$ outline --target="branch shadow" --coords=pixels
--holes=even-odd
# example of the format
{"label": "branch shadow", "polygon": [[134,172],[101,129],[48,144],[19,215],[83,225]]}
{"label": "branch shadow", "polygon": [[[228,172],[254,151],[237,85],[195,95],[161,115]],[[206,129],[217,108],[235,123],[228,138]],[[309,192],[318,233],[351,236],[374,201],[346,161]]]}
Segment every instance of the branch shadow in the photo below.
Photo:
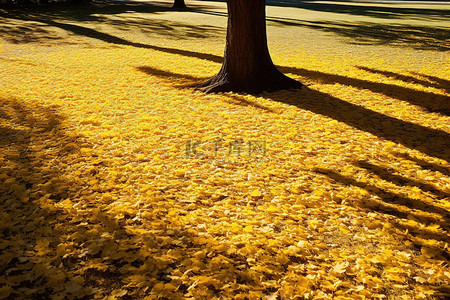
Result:
{"label": "branch shadow", "polygon": [[211,54],[173,48],[146,44],[133,42],[116,36],[83,26],[73,24],[63,23],[58,22],[51,20],[41,20],[40,22],[63,29],[74,34],[87,37],[98,40],[117,45],[131,46],[137,48],[150,49],[158,51],[190,57],[194,57],[200,59],[221,63],[224,59],[222,57]]}
{"label": "branch shadow", "polygon": [[204,77],[195,77],[190,75],[184,74],[175,73],[158,69],[148,66],[140,66],[135,68],[137,69],[137,70],[147,74],[156,76],[164,78],[170,80],[174,79],[183,81],[185,83],[189,84],[193,87],[198,83],[203,80],[205,80],[208,78]]}
{"label": "branch shadow", "polygon": [[1,38],[9,42],[14,44],[29,43],[33,43],[45,41],[60,41],[62,37],[55,35],[52,31],[45,28],[34,23],[30,24],[18,24],[13,20],[9,20],[3,19],[0,25],[0,32]]}
{"label": "branch shadow", "polygon": [[[148,75],[160,77],[172,83],[175,79],[175,83],[173,86],[180,89],[190,88],[194,88],[198,87],[201,83],[209,79],[205,77],[195,77],[190,75],[171,72],[162,70],[147,66],[140,66],[135,68],[138,70]],[[278,113],[271,108],[262,105],[252,101],[246,99],[242,96],[231,94],[229,94],[227,98],[228,98],[228,102],[235,105],[253,107],[265,111],[273,113]]]}

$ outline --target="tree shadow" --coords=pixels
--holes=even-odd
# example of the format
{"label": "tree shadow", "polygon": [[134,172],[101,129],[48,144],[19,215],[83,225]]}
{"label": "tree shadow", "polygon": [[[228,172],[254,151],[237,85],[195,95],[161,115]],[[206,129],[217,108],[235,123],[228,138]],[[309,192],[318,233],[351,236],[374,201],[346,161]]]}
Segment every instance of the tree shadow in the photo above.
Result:
{"label": "tree shadow", "polygon": [[[426,127],[394,118],[342,100],[325,93],[305,87],[299,91],[286,91],[282,93],[272,93],[265,97],[275,101],[293,105],[334,119],[361,130],[410,148],[419,150],[429,155],[443,159],[450,162],[450,135],[443,131]],[[443,96],[388,84],[372,82],[348,77],[292,67],[279,67],[280,71],[291,73],[314,80],[327,83],[339,83],[345,85],[368,89],[374,92],[382,93],[400,100],[419,102],[423,105],[436,107],[436,103],[440,103],[439,111],[447,112],[448,106],[448,97]],[[212,60],[218,62],[221,57],[177,49],[167,49],[169,53],[174,53],[186,56]],[[440,102],[427,103],[437,98]],[[414,98],[406,98],[410,92]],[[184,76],[179,74],[176,76]]]}
{"label": "tree shadow", "polygon": [[165,78],[166,79],[171,80],[175,79],[176,80],[180,80],[180,78],[182,82],[192,86],[193,87],[202,81],[208,79],[205,77],[195,77],[190,75],[184,74],[175,73],[158,69],[148,66],[140,66],[135,68],[140,71],[149,75],[152,75]]}
{"label": "tree shadow", "polygon": [[[355,186],[363,189],[372,194],[376,195],[380,200],[375,199],[372,197],[365,197],[356,203],[356,205],[366,209],[372,210],[395,217],[395,219],[391,219],[391,223],[402,231],[407,230],[414,237],[418,237],[413,242],[420,248],[421,246],[430,247],[420,239],[433,239],[439,242],[450,242],[450,211],[446,209],[430,204],[418,199],[402,196],[384,189],[365,183],[343,175],[333,170],[316,168],[312,171],[326,176],[339,184]],[[450,261],[450,252],[446,249],[442,249],[439,247],[432,247],[441,254],[434,258],[446,262]],[[411,218],[420,224],[428,226],[435,224],[439,225],[442,230],[437,231],[421,226],[415,226],[407,221]]]}
{"label": "tree shadow", "polygon": [[[221,63],[223,59],[222,57],[206,53],[202,53],[186,50],[139,43],[130,41],[117,36],[102,32],[91,28],[73,24],[57,22],[52,20],[40,20],[39,22],[65,30],[79,36],[82,36],[98,40],[117,45],[133,46],[134,47],[155,50],[173,54],[177,54],[217,62]],[[11,37],[12,41],[19,43],[29,41],[31,37]],[[0,32],[2,32],[1,24],[0,26]],[[40,40],[38,39],[33,39],[33,41]]]}
{"label": "tree shadow", "polygon": [[437,88],[443,89],[447,92],[450,93],[450,80],[443,79],[435,76],[426,75],[421,73],[414,72],[410,72],[413,74],[424,78],[432,82],[433,82],[433,86]]}
{"label": "tree shadow", "polygon": [[61,38],[53,33],[52,31],[45,28],[39,24],[31,23],[33,24],[18,24],[12,20],[3,19],[0,25],[0,32],[1,38],[9,42],[14,44],[27,43],[32,43],[45,41],[60,40]]}
{"label": "tree shadow", "polygon": [[[25,293],[29,290],[42,284],[46,277],[32,276],[35,269],[48,267],[50,273],[59,267],[49,265],[45,258],[40,259],[39,251],[45,252],[51,235],[53,242],[57,242],[60,231],[54,227],[64,218],[57,211],[48,209],[48,203],[58,202],[63,198],[70,196],[60,187],[67,187],[69,183],[59,169],[59,162],[55,161],[54,165],[49,162],[61,153],[69,155],[76,149],[68,146],[76,142],[76,138],[65,136],[59,128],[62,117],[57,114],[55,107],[27,107],[15,99],[0,98],[1,107],[0,120],[2,124],[0,128],[0,166],[1,172],[0,195],[1,217],[3,221],[0,232],[2,243],[2,253],[0,267],[0,272],[5,275],[2,285],[11,287],[11,299],[20,298],[28,298]],[[46,291],[41,289],[35,296],[40,297],[45,297]]]}
{"label": "tree shadow", "polygon": [[220,33],[224,29],[211,25],[191,25],[186,23],[156,19],[151,19],[140,16],[125,15],[129,13],[158,14],[172,10],[166,7],[140,3],[132,3],[108,2],[104,5],[97,4],[74,6],[36,7],[25,10],[16,9],[12,10],[0,10],[0,32],[7,41],[14,43],[25,43],[55,40],[62,43],[65,38],[50,28],[53,27],[59,28],[76,35],[88,37],[114,43],[124,44],[123,39],[113,37],[99,31],[79,24],[100,25],[110,25],[116,30],[125,31],[136,30],[146,35],[151,34],[169,36],[174,39],[184,39],[191,38],[200,39],[210,37]]}
{"label": "tree shadow", "polygon": [[[432,8],[433,4],[428,4],[426,8],[410,7],[396,7],[395,5],[384,3],[379,3],[375,4],[365,3],[359,4],[354,1],[339,1],[339,3],[309,0],[266,0],[266,6],[274,6],[300,8],[313,11],[333,13],[346,14],[350,15],[371,17],[383,19],[398,19],[409,18],[427,20],[448,20],[450,14],[450,10],[446,9]],[[207,1],[226,2],[226,0],[209,0]]]}
{"label": "tree shadow", "polygon": [[376,93],[379,93],[399,100],[408,102],[415,105],[421,106],[431,112],[437,112],[446,115],[450,115],[450,99],[448,96],[429,92],[421,91],[392,84],[374,82],[360,79],[352,78],[340,75],[326,73],[318,71],[308,70],[302,68],[290,67],[278,67],[281,71],[305,77],[324,83],[332,84],[337,83],[348,86],[352,86],[359,89],[366,89]]}
{"label": "tree shadow", "polygon": [[[450,211],[448,210],[423,201],[418,199],[409,198],[376,186],[368,184],[340,174],[334,171],[315,167],[314,172],[325,175],[344,185],[353,185],[364,189],[373,194],[377,195],[381,200],[387,204],[391,204],[403,206],[415,210],[438,214],[440,216],[429,220],[427,224],[437,223],[450,232],[450,223],[448,222],[450,218]],[[370,205],[385,213],[398,217],[407,218],[410,213],[394,209],[392,205],[383,205],[380,207],[380,202],[374,202],[370,199],[366,199],[366,203],[362,203],[367,206]]]}
{"label": "tree shadow", "polygon": [[[326,116],[349,125],[363,131],[367,132],[384,139],[401,144],[409,148],[416,149],[429,155],[443,159],[450,162],[450,134],[440,130],[430,128],[400,120],[342,100],[322,92],[321,92],[304,87],[301,91],[287,91],[283,93],[273,93],[266,97],[275,101],[284,103],[308,110],[312,112]],[[316,74],[315,70],[306,72],[307,73]]]}
{"label": "tree shadow", "polygon": [[[321,21],[311,21],[282,17],[273,17],[267,16],[265,20],[284,26],[304,27],[312,29],[328,32],[348,38],[345,42],[358,45],[385,45],[403,47],[408,47],[419,50],[449,51],[450,47],[448,42],[450,33],[449,29],[442,27],[437,27],[402,24],[382,24],[371,22],[343,22]],[[199,13],[227,17],[226,13],[198,10],[194,11],[194,13]]]}
{"label": "tree shadow", "polygon": [[[141,299],[151,295],[172,299],[178,299],[195,296],[200,297],[205,290],[212,296],[219,296],[221,286],[227,283],[253,285],[264,290],[262,284],[248,275],[246,269],[251,269],[244,255],[234,252],[192,229],[187,229],[175,216],[169,216],[170,206],[166,205],[169,194],[158,190],[152,198],[128,206],[126,199],[120,197],[123,181],[116,186],[96,184],[92,182],[103,182],[108,169],[101,158],[92,153],[94,160],[87,158],[83,149],[94,149],[82,136],[71,134],[62,124],[64,118],[57,113],[57,107],[42,107],[38,105],[26,105],[13,98],[0,98],[0,246],[1,296],[10,299],[88,299],[112,296],[123,299]],[[209,276],[207,283],[200,281],[204,276]],[[179,215],[189,214],[189,208]]]}
{"label": "tree shadow", "polygon": [[[156,76],[164,79],[172,83],[175,88],[183,89],[188,88],[194,88],[198,87],[201,83],[209,79],[205,77],[196,77],[189,75],[171,72],[158,69],[148,66],[140,66],[136,68],[137,70],[152,76]],[[229,99],[228,103],[241,106],[246,106],[256,108],[265,111],[273,113],[278,113],[271,108],[246,99],[242,96],[229,94],[227,98]]]}
{"label": "tree shadow", "polygon": [[368,162],[364,161],[353,162],[355,166],[365,169],[372,173],[376,175],[383,180],[388,181],[400,186],[413,186],[417,187],[423,191],[428,192],[435,195],[438,199],[442,199],[450,196],[450,194],[440,190],[436,188],[436,187],[425,182],[421,182],[416,180],[413,180],[403,176],[394,174],[386,168],[378,166]]}
{"label": "tree shadow", "polygon": [[[313,11],[335,13],[359,16],[373,17],[383,19],[397,19],[410,18],[428,20],[447,20],[450,15],[450,11],[445,9],[431,8],[433,4],[428,4],[426,8],[410,7],[397,7],[391,4],[381,3],[374,4],[366,3],[359,4],[354,1],[339,1],[338,3],[309,0],[266,0],[266,6],[274,6],[300,8]],[[224,0],[212,0],[210,1],[227,2]]]}
{"label": "tree shadow", "polygon": [[[442,89],[449,93],[450,90],[450,82],[436,77],[428,76],[432,78],[429,78],[425,74],[411,73],[417,75],[417,77],[399,74],[398,73],[382,70],[361,66],[355,66],[359,69],[375,74],[379,74],[384,76],[388,78],[392,78],[398,80],[410,83],[419,84],[425,87],[433,87],[438,89]],[[425,80],[418,78],[416,78],[420,76],[426,78],[429,80]]]}
{"label": "tree shadow", "polygon": [[47,19],[57,19],[77,21],[81,22],[92,21],[104,21],[104,15],[117,15],[129,12],[133,12],[154,14],[163,13],[171,10],[169,7],[159,6],[136,2],[102,1],[93,3],[72,5],[63,3],[51,5],[28,7],[29,8],[0,9],[0,16],[6,19],[11,18],[22,18],[27,19],[27,17],[38,19],[40,18]]}
{"label": "tree shadow", "polygon": [[[8,9],[0,9],[0,14],[7,19],[8,15],[15,16],[29,14],[34,16],[55,19],[63,19],[83,22],[88,21],[103,21],[105,15],[112,16],[127,13],[157,14],[174,11],[170,6],[165,6],[160,3],[157,4],[145,2],[102,0],[100,1],[94,1],[90,3],[77,4],[63,3],[49,3],[49,5],[28,7],[22,9],[18,8]],[[210,5],[204,5],[197,3],[190,3],[190,7],[186,10],[205,9],[210,9]]]}
{"label": "tree shadow", "polygon": [[[446,115],[450,115],[450,102],[448,96],[428,92],[420,91],[391,84],[373,82],[339,75],[293,67],[278,66],[279,70],[285,73],[290,73],[324,83],[328,83],[332,84],[337,83],[362,89],[366,89],[376,93],[379,93],[402,101],[406,101],[412,104],[420,106],[432,112],[438,112]],[[93,31],[89,35],[105,41],[117,44],[127,45],[161,51],[169,53],[202,59],[211,61],[222,64],[223,58],[216,55],[186,50],[135,43],[110,35]],[[77,28],[81,26],[71,25],[77,27],[72,30],[81,31],[85,28]]]}
{"label": "tree shadow", "polygon": [[428,170],[435,172],[439,172],[444,175],[446,176],[450,176],[450,169],[446,168],[442,166],[425,161],[426,160],[416,158],[411,156],[407,153],[403,153],[397,152],[393,154],[416,163],[417,164],[423,169]]}
{"label": "tree shadow", "polygon": [[415,26],[403,24],[383,24],[364,22],[353,23],[333,22],[305,22],[304,26],[325,31],[334,33],[352,39],[352,44],[369,45],[383,45],[409,47],[420,50],[450,51],[450,47],[448,43],[449,39],[450,30],[445,28],[422,26]]}

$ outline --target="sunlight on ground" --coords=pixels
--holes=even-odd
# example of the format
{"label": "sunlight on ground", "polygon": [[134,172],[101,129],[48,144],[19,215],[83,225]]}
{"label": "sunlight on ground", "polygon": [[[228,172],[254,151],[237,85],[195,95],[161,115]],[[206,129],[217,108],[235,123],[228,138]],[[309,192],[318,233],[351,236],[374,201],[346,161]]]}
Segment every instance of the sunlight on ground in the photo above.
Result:
{"label": "sunlight on ground", "polygon": [[[435,299],[449,294],[450,188],[450,58],[438,36],[428,43],[406,39],[392,43],[352,43],[342,32],[270,23],[268,31],[273,59],[283,72],[307,85],[300,91],[283,91],[255,96],[229,93],[206,95],[192,88],[220,70],[226,21],[223,15],[191,12],[172,12],[161,8],[133,6],[110,13],[89,12],[90,17],[54,12],[28,13],[27,20],[2,17],[1,30],[26,30],[27,34],[4,35],[0,50],[0,191],[0,298],[90,298],[127,299],[131,298],[260,299],[320,299],[339,298]],[[192,0],[191,6],[203,5],[198,9],[224,13],[222,3]],[[270,7],[274,13],[290,9]]]}

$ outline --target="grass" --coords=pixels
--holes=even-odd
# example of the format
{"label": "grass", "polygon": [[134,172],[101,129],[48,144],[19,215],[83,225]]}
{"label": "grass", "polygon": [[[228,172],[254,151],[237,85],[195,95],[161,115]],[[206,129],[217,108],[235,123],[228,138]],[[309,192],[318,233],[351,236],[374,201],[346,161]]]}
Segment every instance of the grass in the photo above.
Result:
{"label": "grass", "polygon": [[82,7],[45,7],[26,10],[0,11],[0,103],[0,298],[107,299],[205,298],[242,299],[362,299],[369,298],[406,299],[443,299],[449,295],[450,145],[450,74],[447,36],[450,26],[445,4],[402,4],[292,1],[288,6],[268,6],[268,38],[273,60],[283,72],[307,85],[302,90],[250,95],[227,93],[206,95],[191,88],[219,72],[227,28],[224,2],[188,1],[189,11],[171,11],[169,1],[142,3],[103,3]]}

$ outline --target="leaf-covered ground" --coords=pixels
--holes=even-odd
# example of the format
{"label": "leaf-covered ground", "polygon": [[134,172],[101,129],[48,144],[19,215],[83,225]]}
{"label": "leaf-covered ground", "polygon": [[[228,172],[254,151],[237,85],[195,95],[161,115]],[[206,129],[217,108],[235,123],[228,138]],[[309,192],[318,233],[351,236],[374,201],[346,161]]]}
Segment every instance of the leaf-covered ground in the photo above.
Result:
{"label": "leaf-covered ground", "polygon": [[192,87],[219,71],[226,24],[223,2],[190,1],[191,11],[174,12],[167,8],[170,0],[161,6],[121,4],[85,8],[50,8],[13,13],[0,10],[0,224],[0,298],[13,299],[444,299],[450,295],[450,104],[450,58],[448,52],[449,13],[440,6],[405,7],[385,4],[351,11],[352,4],[300,8],[268,7],[268,33],[273,60],[283,72],[307,85],[302,90],[265,93],[255,96],[229,93],[205,95]]}

